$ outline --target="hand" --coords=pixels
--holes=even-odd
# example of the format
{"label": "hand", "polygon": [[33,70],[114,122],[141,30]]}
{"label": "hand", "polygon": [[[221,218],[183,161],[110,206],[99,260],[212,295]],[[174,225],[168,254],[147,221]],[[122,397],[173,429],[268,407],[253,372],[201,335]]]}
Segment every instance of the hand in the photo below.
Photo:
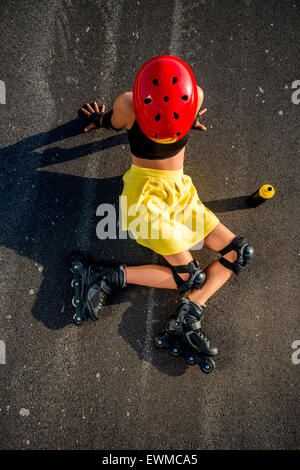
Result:
{"label": "hand", "polygon": [[[86,105],[88,109],[87,111],[85,108],[81,108],[85,115],[91,118],[94,113],[99,113],[102,115],[104,114],[105,110],[105,105],[102,105],[101,107],[101,111],[99,111],[99,108],[97,102],[94,102],[94,106],[95,110],[88,102],[87,105]],[[88,132],[91,130],[99,128],[92,122],[89,126],[84,129],[84,132]]]}
{"label": "hand", "polygon": [[[204,131],[207,129],[207,128],[198,121],[197,120],[195,127],[193,128],[199,128]],[[197,118],[203,114],[207,111],[207,108],[202,109],[204,110],[198,112],[197,114]]]}

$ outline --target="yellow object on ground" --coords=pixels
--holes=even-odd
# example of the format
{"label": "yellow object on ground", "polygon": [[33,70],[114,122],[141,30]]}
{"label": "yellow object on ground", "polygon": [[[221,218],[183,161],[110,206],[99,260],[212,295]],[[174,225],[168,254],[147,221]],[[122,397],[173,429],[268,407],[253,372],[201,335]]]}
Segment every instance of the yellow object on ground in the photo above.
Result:
{"label": "yellow object on ground", "polygon": [[265,199],[269,199],[273,197],[275,193],[275,191],[274,187],[268,184],[265,184],[259,188],[258,194],[261,198]]}
{"label": "yellow object on ground", "polygon": [[143,168],[133,164],[123,177],[124,186],[121,198],[122,230],[129,230],[138,243],[149,248],[162,255],[172,255],[188,249],[196,245],[215,228],[219,220],[200,200],[190,177],[183,174],[183,169],[177,170],[162,170]]}

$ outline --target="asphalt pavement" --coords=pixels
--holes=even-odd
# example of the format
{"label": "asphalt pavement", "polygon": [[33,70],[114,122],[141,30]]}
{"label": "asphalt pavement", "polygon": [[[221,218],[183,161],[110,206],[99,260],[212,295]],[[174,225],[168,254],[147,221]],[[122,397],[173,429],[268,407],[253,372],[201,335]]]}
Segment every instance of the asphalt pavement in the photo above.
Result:
{"label": "asphalt pavement", "polygon": [[[0,1],[0,360],[0,449],[299,449],[299,348],[300,344],[298,278],[299,242],[299,94],[299,2],[295,0],[219,0],[144,0],[136,1],[84,0]],[[103,130],[85,134],[77,111],[86,101],[96,100],[109,110],[118,94],[132,89],[136,72],[147,59],[160,54],[174,54],[188,63],[205,94],[204,106],[209,109],[202,119],[208,131],[193,131],[185,153],[185,173],[191,176],[201,198],[234,233],[243,235],[255,248],[255,260],[239,277],[233,277],[207,304],[204,331],[220,351],[213,374],[205,375],[198,368],[153,347],[152,336],[161,331],[180,298],[177,292],[133,286],[114,297],[104,309],[102,318],[79,329],[72,322],[72,291],[67,259],[72,250],[79,249],[108,264],[164,264],[162,259],[130,238],[99,240],[96,232],[101,204],[114,204],[117,217],[123,176],[131,164],[127,135]],[[247,208],[240,202],[265,182],[275,187],[275,198],[256,208]],[[216,255],[203,248],[194,253],[204,268]]]}

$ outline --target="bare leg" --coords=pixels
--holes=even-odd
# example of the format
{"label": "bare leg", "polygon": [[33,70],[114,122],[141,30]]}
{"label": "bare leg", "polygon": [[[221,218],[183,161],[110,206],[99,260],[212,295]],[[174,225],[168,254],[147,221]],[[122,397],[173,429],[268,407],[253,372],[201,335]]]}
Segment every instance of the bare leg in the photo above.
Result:
{"label": "bare leg", "polygon": [[126,279],[127,284],[134,284],[151,287],[173,289],[178,289],[173,276],[171,269],[165,266],[158,265],[154,265],[133,266],[125,267]]}
{"label": "bare leg", "polygon": [[[165,266],[157,265],[152,265],[134,266],[126,267],[125,270],[127,283],[159,288],[177,289],[177,285],[175,282],[171,269]],[[187,264],[193,260],[191,253],[187,250],[176,255],[164,256],[170,265],[176,266],[177,265],[183,265]],[[185,280],[189,278],[189,274],[178,274]]]}
{"label": "bare leg", "polygon": [[[171,270],[168,266],[154,265],[134,266],[125,268],[127,283],[159,288],[178,289]],[[206,280],[201,289],[192,291],[188,296],[188,298],[202,305],[230,278],[233,272],[222,266],[217,260],[205,269],[206,276]],[[204,239],[204,245],[215,251],[219,251],[230,243],[236,236],[220,222],[215,229]],[[187,250],[177,254],[163,257],[173,266],[187,264],[193,260],[191,253]],[[237,257],[236,252],[231,252],[223,257],[234,263]],[[185,280],[189,278],[189,274],[178,274]]]}
{"label": "bare leg", "polygon": [[[205,271],[206,275],[206,280],[202,287],[198,290],[193,290],[188,296],[189,299],[198,303],[203,306],[211,296],[224,285],[227,280],[232,276],[233,272],[222,265],[217,261],[215,261],[208,266]],[[236,236],[220,222],[215,229],[204,239],[204,245],[215,251],[219,251],[230,243]],[[233,262],[237,259],[237,254],[234,250],[224,256],[228,261]]]}
{"label": "bare leg", "polygon": [[[204,305],[211,296],[224,285],[227,280],[232,276],[233,272],[224,267],[217,260],[208,266],[204,271],[206,274],[206,280],[202,287],[198,290],[195,289],[188,294],[189,299],[196,302],[201,305]],[[226,246],[235,238],[235,234],[225,227],[223,224],[219,223],[216,227],[204,240],[204,245],[217,252]],[[194,259],[189,251],[170,256],[166,256],[165,259],[172,265],[176,265],[187,264]],[[237,259],[237,255],[235,251],[232,251],[224,256],[228,261],[233,262]],[[188,279],[188,274],[180,276],[184,279]]]}

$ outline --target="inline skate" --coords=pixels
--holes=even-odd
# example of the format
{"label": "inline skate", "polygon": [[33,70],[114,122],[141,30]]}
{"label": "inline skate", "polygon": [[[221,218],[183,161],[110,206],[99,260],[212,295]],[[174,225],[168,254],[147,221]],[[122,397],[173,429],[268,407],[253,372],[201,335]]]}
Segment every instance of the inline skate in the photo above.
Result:
{"label": "inline skate", "polygon": [[165,333],[158,334],[154,338],[154,343],[157,348],[169,350],[174,357],[180,356],[184,358],[189,365],[193,365],[197,364],[203,372],[208,373],[213,372],[215,368],[215,361],[211,358],[218,354],[217,347],[211,346],[208,339],[203,332],[201,328],[201,321],[205,315],[203,313],[204,307],[184,297],[181,303],[174,314],[167,320]]}
{"label": "inline skate", "polygon": [[99,319],[102,308],[105,304],[108,295],[126,286],[125,274],[124,270],[125,264],[115,268],[105,268],[101,265],[89,264],[80,253],[76,253],[71,256],[71,271],[74,275],[71,285],[75,292],[72,300],[72,304],[76,310],[73,316],[73,322],[78,326],[83,326],[89,317],[95,321]]}

